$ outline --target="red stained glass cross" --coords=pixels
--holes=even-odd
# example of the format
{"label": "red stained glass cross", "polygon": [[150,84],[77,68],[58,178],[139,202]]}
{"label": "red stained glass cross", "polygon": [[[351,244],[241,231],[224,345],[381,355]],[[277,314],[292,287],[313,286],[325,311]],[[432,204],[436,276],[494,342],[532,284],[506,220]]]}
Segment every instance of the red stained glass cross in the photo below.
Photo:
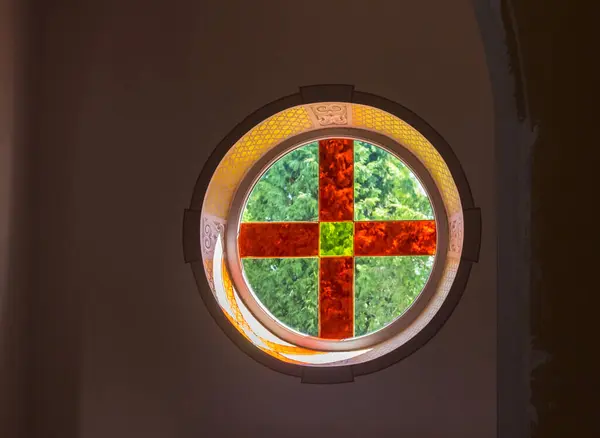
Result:
{"label": "red stained glass cross", "polygon": [[[436,225],[434,220],[412,221],[354,221],[354,162],[353,139],[326,139],[319,141],[319,221],[324,222],[354,222],[353,256],[320,257],[319,270],[319,337],[338,340],[354,337],[354,256],[389,256],[434,255],[436,250]],[[319,222],[313,222],[254,222],[241,224],[238,239],[239,257],[271,257],[275,258],[294,257],[319,257]]]}

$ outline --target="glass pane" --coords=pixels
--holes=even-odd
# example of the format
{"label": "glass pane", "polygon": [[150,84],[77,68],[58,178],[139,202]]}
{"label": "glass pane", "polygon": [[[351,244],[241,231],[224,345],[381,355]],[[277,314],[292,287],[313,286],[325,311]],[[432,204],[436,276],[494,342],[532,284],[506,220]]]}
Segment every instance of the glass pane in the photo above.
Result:
{"label": "glass pane", "polygon": [[240,257],[299,257],[318,256],[319,232],[319,223],[295,223],[241,223],[238,242]]}
{"label": "glass pane", "polygon": [[353,255],[353,240],[354,222],[320,222],[320,256],[349,256]]}
{"label": "glass pane", "polygon": [[369,222],[355,222],[355,229],[354,250],[356,256],[383,256],[388,255],[392,256],[407,255],[434,255],[436,250],[436,225],[434,220],[426,220],[422,221],[391,221]]}
{"label": "glass pane", "polygon": [[353,257],[326,257],[320,259],[320,289],[319,302],[320,324],[320,337],[328,339],[341,339],[350,338],[354,336],[353,311]]}
{"label": "glass pane", "polygon": [[354,149],[355,159],[354,173],[355,177],[354,195],[355,199],[355,220],[416,220],[433,219],[433,210],[428,197],[420,182],[409,168],[393,155],[383,149],[362,141],[355,141]]}
{"label": "glass pane", "polygon": [[424,287],[432,270],[434,257],[430,256],[396,256],[392,257],[355,257],[355,336],[361,336],[379,330],[392,322],[409,308],[418,296]]}
{"label": "glass pane", "polygon": [[263,174],[252,190],[242,216],[242,222],[301,221],[316,221],[318,217],[318,183],[319,179],[318,144],[314,142],[296,149],[280,158]]}
{"label": "glass pane", "polygon": [[353,217],[353,191],[353,140],[347,139],[328,139],[319,141],[319,157],[320,171],[319,176],[320,180],[319,217],[320,221],[351,221]]}
{"label": "glass pane", "polygon": [[275,317],[282,323],[299,332],[318,337],[318,258],[291,258],[287,259],[269,258],[262,259],[242,259],[244,273],[249,284],[258,299],[268,310]]}

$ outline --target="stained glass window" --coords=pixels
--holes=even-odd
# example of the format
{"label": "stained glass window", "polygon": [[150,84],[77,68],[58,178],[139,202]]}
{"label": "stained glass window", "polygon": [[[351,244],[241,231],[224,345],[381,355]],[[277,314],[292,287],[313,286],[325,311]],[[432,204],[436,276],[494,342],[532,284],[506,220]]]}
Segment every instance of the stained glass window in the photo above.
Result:
{"label": "stained glass window", "polygon": [[267,168],[252,188],[243,209],[238,238],[238,246],[245,280],[259,302],[280,323],[299,333],[324,339],[339,340],[368,335],[388,326],[411,307],[425,286],[432,271],[437,242],[437,233],[431,200],[419,179],[401,159],[382,147],[370,143],[349,138],[330,138],[303,145],[283,155]]}
{"label": "stained glass window", "polygon": [[[235,142],[220,146],[204,168],[184,222],[184,252],[193,269],[200,293],[207,304],[212,315],[221,326],[230,325],[236,330],[225,330],[229,337],[259,362],[292,375],[306,374],[295,367],[344,367],[352,373],[373,370],[371,362],[407,346],[408,355],[425,338],[418,335],[431,323],[435,332],[456,303],[465,283],[453,283],[461,268],[468,273],[471,263],[463,257],[464,242],[469,242],[471,255],[479,244],[474,238],[463,240],[467,227],[463,207],[473,205],[465,180],[461,177],[464,200],[453,175],[463,175],[455,160],[452,169],[444,157],[453,155],[448,145],[412,112],[410,124],[398,115],[410,113],[393,103],[385,110],[363,103],[339,102],[309,102],[280,109],[280,100],[263,113],[270,115],[256,124],[246,121],[226,138],[236,138]],[[367,102],[374,97],[354,91],[357,101]],[[291,103],[307,97],[300,94]],[[430,132],[430,139],[418,129]]]}

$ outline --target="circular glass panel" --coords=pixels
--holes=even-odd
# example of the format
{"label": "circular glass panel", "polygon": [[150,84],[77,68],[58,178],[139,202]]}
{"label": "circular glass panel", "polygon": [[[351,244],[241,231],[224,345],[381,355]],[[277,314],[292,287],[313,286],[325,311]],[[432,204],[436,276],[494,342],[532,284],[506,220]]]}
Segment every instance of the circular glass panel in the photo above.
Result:
{"label": "circular glass panel", "polygon": [[307,143],[284,154],[265,170],[252,188],[242,209],[238,245],[244,279],[257,300],[268,313],[281,324],[300,334],[334,340],[347,339],[367,335],[386,327],[399,317],[412,305],[423,290],[433,269],[436,246],[436,225],[431,201],[423,186],[412,170],[397,157],[383,148],[364,141],[338,138]]}

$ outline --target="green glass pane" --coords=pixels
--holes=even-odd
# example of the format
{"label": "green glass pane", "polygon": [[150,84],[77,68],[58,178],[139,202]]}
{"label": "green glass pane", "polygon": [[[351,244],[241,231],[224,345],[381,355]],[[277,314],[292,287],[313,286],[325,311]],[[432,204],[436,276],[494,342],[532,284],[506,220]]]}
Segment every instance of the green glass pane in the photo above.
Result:
{"label": "green glass pane", "polygon": [[355,141],[354,145],[355,161],[354,173],[355,183],[355,207],[355,220],[418,220],[433,219],[433,211],[429,199],[420,182],[409,168],[393,155],[381,148],[362,141]]}
{"label": "green glass pane", "polygon": [[252,190],[242,215],[242,222],[299,221],[316,221],[318,217],[318,188],[319,182],[318,143],[313,142],[292,151],[283,156],[270,167],[261,177]]}
{"label": "green glass pane", "polygon": [[242,259],[244,273],[250,286],[259,300],[280,322],[297,331],[312,336],[318,336],[318,258],[268,258],[254,259]]}
{"label": "green glass pane", "polygon": [[320,256],[353,256],[353,240],[354,224],[351,222],[320,222]]}
{"label": "green glass pane", "polygon": [[355,262],[355,330],[356,336],[366,335],[384,327],[403,314],[413,303],[423,289],[432,271],[434,256],[399,256],[397,257],[356,257]]}

